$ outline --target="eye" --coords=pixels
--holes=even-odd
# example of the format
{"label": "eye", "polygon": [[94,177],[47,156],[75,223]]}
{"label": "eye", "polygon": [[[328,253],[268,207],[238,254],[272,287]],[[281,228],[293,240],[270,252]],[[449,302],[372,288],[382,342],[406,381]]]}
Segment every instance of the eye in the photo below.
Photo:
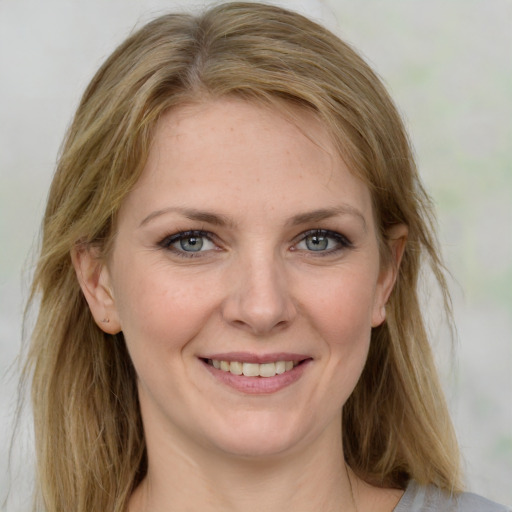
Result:
{"label": "eye", "polygon": [[295,249],[312,252],[325,253],[332,253],[342,249],[352,247],[352,243],[343,235],[334,231],[324,230],[312,230],[302,234],[302,237],[295,246]]}
{"label": "eye", "polygon": [[195,253],[199,253],[217,249],[217,247],[211,239],[211,235],[207,232],[194,230],[192,231],[181,232],[168,236],[158,244],[165,249],[167,249],[184,256],[191,256]]}

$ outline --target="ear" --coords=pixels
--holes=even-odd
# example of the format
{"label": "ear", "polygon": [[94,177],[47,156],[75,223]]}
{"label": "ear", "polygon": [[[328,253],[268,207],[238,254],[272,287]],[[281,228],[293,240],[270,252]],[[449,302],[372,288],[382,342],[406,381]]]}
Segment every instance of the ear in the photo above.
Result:
{"label": "ear", "polygon": [[404,251],[408,233],[408,229],[406,225],[402,224],[393,225],[387,232],[385,242],[388,246],[389,257],[386,261],[382,262],[377,285],[372,315],[372,327],[376,327],[380,325],[385,321],[386,315],[386,311],[385,307],[397,279],[399,268]]}
{"label": "ear", "polygon": [[100,256],[98,249],[85,244],[78,244],[71,250],[71,258],[80,285],[96,324],[105,332],[109,334],[116,334],[120,332],[121,328],[113,294],[110,284],[110,277],[108,269],[106,265]]}

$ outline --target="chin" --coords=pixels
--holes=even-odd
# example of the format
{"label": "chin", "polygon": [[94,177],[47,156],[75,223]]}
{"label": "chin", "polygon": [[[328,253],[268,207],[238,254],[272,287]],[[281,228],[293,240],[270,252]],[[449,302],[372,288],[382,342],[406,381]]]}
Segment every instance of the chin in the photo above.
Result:
{"label": "chin", "polygon": [[[298,429],[297,424],[293,425],[277,421],[275,417],[270,418],[264,416],[259,418],[253,413],[244,421],[239,419],[231,424],[229,429],[223,429],[214,438],[212,430],[209,431],[210,442],[221,452],[236,457],[255,459],[278,457],[292,452],[306,441],[302,428]],[[301,422],[302,427],[306,426]]]}
{"label": "chin", "polygon": [[283,439],[278,436],[271,438],[267,436],[258,435],[260,436],[237,436],[237,439],[231,439],[219,442],[217,444],[218,449],[226,455],[238,458],[254,460],[269,459],[285,455],[287,453],[292,451],[296,443],[288,439]]}

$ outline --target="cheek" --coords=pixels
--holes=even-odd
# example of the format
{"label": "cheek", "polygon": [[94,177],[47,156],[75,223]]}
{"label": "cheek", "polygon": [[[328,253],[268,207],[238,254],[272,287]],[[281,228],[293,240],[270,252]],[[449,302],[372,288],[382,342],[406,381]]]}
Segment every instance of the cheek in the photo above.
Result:
{"label": "cheek", "polygon": [[363,273],[340,273],[336,276],[329,276],[315,287],[315,291],[308,294],[308,309],[317,329],[325,334],[331,343],[343,345],[350,345],[358,340],[362,336],[368,337],[371,331],[371,323],[376,290],[375,281]]}
{"label": "cheek", "polygon": [[206,283],[166,271],[161,266],[152,268],[146,265],[143,272],[136,270],[136,266],[131,268],[129,279],[117,281],[116,296],[120,299],[116,302],[124,336],[135,364],[138,354],[149,357],[157,350],[165,359],[165,353],[172,353],[185,347],[201,329],[214,307],[215,298]]}
{"label": "cheek", "polygon": [[325,377],[326,396],[339,398],[335,400],[337,408],[345,402],[357,383],[366,362],[371,336],[372,313],[375,294],[375,281],[367,276],[372,274],[371,271],[365,274],[340,274],[337,279],[326,279],[322,287],[317,287],[318,293],[310,294],[309,305],[309,319],[314,322],[313,329],[319,334],[327,350],[326,360]]}

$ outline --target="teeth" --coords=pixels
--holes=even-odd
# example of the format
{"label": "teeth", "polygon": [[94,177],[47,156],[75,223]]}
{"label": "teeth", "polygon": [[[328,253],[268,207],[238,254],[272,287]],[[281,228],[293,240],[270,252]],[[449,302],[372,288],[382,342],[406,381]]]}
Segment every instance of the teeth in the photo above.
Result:
{"label": "teeth", "polygon": [[243,371],[243,365],[242,363],[233,361],[234,362],[229,363],[229,371],[233,374],[238,375],[242,375]]}
{"label": "teeth", "polygon": [[286,370],[286,362],[284,361],[279,361],[275,363],[275,368],[276,374],[281,374],[285,372]]}
{"label": "teeth", "polygon": [[270,377],[276,375],[276,370],[275,363],[267,363],[263,364],[260,364],[259,375],[262,377]]}
{"label": "teeth", "polygon": [[260,365],[256,363],[243,363],[243,374],[246,376],[254,377],[259,376],[259,371]]}
{"label": "teeth", "polygon": [[232,362],[220,360],[208,360],[208,363],[218,369],[237,375],[242,375],[252,377],[272,377],[289,371],[297,366],[298,362],[288,361],[279,361],[263,364],[232,361]]}

